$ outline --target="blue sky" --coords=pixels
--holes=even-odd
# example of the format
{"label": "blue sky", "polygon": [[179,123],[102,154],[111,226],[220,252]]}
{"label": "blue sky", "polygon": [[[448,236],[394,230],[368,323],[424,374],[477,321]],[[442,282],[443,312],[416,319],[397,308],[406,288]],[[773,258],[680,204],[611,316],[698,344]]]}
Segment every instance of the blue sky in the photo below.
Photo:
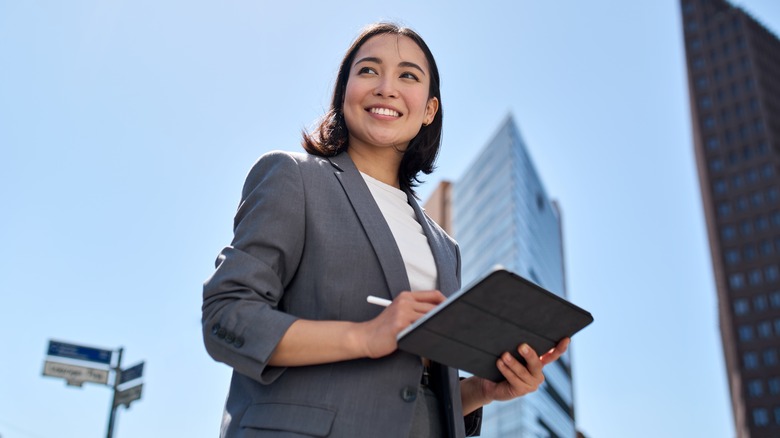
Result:
{"label": "blue sky", "polygon": [[[336,69],[344,50],[364,24],[381,19],[397,20],[418,30],[432,47],[443,77],[444,144],[437,170],[419,192],[424,199],[440,179],[457,179],[508,114],[513,113],[547,190],[562,205],[569,299],[592,312],[597,321],[573,339],[573,357],[578,427],[592,437],[734,436],[718,330],[715,295],[693,157],[678,1],[671,0],[562,2],[510,1],[485,4],[449,2],[332,2],[73,0],[66,2],[0,0],[0,197],[2,201],[0,271],[4,315],[0,320],[0,431],[2,438],[105,437],[111,390],[100,386],[66,387],[62,380],[40,376],[49,338],[112,349],[124,347],[124,365],[146,360],[143,399],[119,413],[114,437],[216,436],[231,371],[207,357],[200,336],[201,287],[219,250],[230,241],[232,220],[245,174],[258,156],[272,149],[299,150],[300,135],[327,107]],[[746,0],[738,2],[777,34],[780,27],[780,1]]]}

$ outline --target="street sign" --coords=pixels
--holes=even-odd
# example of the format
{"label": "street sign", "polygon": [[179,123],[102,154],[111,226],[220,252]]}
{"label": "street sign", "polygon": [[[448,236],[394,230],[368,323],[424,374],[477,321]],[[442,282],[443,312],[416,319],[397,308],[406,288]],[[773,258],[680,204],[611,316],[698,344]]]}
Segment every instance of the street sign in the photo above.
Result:
{"label": "street sign", "polygon": [[99,369],[56,362],[49,361],[45,361],[43,375],[46,376],[65,378],[68,385],[81,387],[84,382],[91,382],[103,384],[107,384],[109,372],[107,369]]}
{"label": "street sign", "polygon": [[111,364],[112,351],[108,350],[82,346],[55,341],[50,340],[49,344],[48,353],[49,356],[56,356],[86,361],[102,363],[107,365]]}
{"label": "street sign", "polygon": [[127,382],[137,379],[141,377],[143,373],[144,362],[135,365],[131,367],[121,371],[120,376],[118,383],[120,385]]}
{"label": "street sign", "polygon": [[139,384],[139,385],[129,388],[123,391],[117,392],[114,399],[114,407],[124,404],[126,408],[129,408],[130,403],[141,398],[143,384]]}

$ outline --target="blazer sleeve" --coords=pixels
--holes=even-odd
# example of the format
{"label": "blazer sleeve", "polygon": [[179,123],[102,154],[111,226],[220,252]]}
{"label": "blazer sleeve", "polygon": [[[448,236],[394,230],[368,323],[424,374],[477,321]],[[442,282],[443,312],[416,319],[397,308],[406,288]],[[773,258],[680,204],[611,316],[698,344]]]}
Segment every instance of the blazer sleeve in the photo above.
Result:
{"label": "blazer sleeve", "polygon": [[292,156],[279,152],[272,152],[261,157],[251,170],[246,180],[234,222],[234,238],[231,244],[223,249],[216,260],[216,271],[205,281],[203,289],[202,322],[204,342],[207,351],[215,360],[226,363],[237,371],[265,384],[271,383],[282,374],[284,368],[268,366],[268,361],[279,342],[296,317],[278,309],[286,286],[295,274],[302,254],[305,223],[304,189],[299,166]]}

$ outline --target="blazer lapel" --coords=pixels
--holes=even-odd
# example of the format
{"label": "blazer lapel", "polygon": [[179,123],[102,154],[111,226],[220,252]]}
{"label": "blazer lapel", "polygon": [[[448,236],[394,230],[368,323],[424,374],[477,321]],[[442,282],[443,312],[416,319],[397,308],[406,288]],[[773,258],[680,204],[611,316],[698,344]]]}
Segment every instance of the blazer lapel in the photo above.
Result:
{"label": "blazer lapel", "polygon": [[416,214],[418,221],[421,225],[429,243],[437,268],[437,275],[438,289],[448,296],[459,289],[456,268],[457,261],[446,238],[438,230],[434,231],[429,223],[429,219],[417,202],[413,195],[407,192],[408,199]]}
{"label": "blazer lapel", "polygon": [[355,212],[365,231],[383,270],[391,296],[395,298],[400,292],[411,289],[403,260],[392,233],[365,182],[356,167],[347,153],[343,152],[333,157],[329,157],[330,162],[336,168],[335,175],[345,192]]}

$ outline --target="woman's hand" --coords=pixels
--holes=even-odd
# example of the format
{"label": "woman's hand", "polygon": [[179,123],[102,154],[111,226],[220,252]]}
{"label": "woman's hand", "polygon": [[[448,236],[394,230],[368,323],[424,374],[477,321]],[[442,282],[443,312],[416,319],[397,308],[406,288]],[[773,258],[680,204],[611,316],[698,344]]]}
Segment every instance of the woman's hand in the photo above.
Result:
{"label": "woman's hand", "polygon": [[360,324],[360,340],[365,356],[371,358],[379,358],[393,353],[397,348],[396,335],[446,299],[446,298],[439,290],[428,291],[402,292],[394,299],[392,303],[375,318]]}
{"label": "woman's hand", "polygon": [[497,361],[497,367],[505,379],[499,383],[474,376],[463,381],[461,386],[464,415],[469,413],[495,400],[502,401],[510,400],[527,394],[536,391],[544,381],[544,375],[542,371],[544,366],[557,360],[567,349],[570,342],[570,338],[564,338],[551,350],[540,356],[531,348],[527,344],[523,344],[518,347],[518,351],[527,363],[524,365],[512,356],[509,352],[505,352]]}

